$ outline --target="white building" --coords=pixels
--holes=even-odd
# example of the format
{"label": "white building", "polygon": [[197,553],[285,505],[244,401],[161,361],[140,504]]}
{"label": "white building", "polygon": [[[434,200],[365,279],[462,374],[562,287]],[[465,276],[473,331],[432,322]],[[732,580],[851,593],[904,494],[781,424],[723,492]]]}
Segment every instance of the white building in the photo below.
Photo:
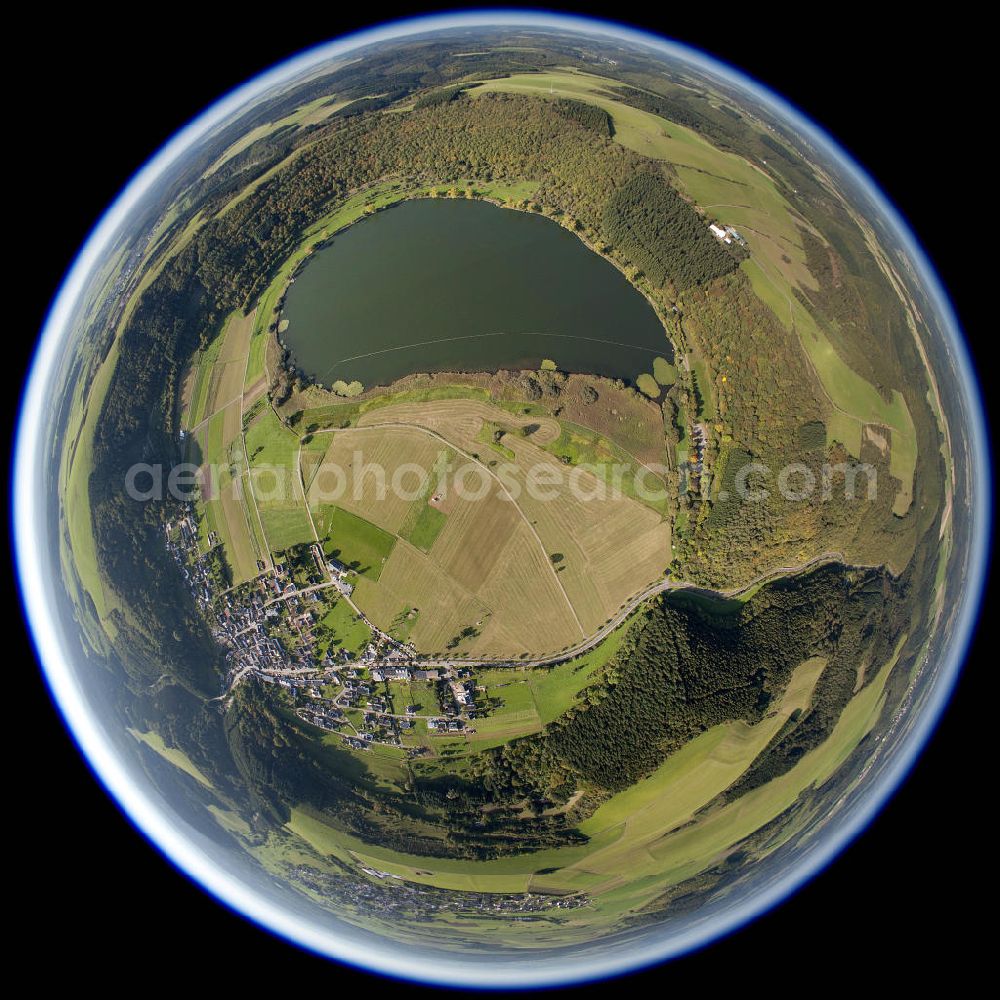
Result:
{"label": "white building", "polygon": [[732,238],[728,230],[713,223],[709,227],[711,232],[715,237],[728,244],[732,243]]}

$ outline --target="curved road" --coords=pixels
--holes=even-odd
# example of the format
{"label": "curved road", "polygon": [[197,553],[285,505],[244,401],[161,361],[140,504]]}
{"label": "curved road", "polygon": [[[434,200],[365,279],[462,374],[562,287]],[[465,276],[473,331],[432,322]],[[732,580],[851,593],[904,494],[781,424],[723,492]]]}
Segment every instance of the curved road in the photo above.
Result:
{"label": "curved road", "polygon": [[[593,648],[614,631],[645,601],[668,590],[689,590],[702,593],[716,598],[733,599],[773,578],[795,575],[811,568],[830,563],[846,563],[841,552],[825,552],[795,566],[775,567],[757,576],[750,581],[735,588],[723,591],[716,591],[686,582],[666,579],[647,588],[630,601],[598,631],[583,641],[555,655],[529,660],[517,660],[462,658],[419,658],[420,667],[461,667],[511,665],[536,667],[553,665],[579,656]],[[388,665],[388,661],[375,661],[375,665]]]}
{"label": "curved road", "polygon": [[[771,568],[737,587],[721,591],[700,587],[691,583],[666,579],[647,588],[630,601],[598,631],[583,641],[554,655],[528,660],[516,660],[497,658],[413,658],[406,666],[417,664],[417,669],[440,668],[517,666],[524,667],[541,667],[554,665],[572,659],[589,651],[610,635],[643,603],[658,594],[671,590],[692,590],[715,598],[728,599],[736,598],[771,579],[798,574],[812,568],[831,563],[847,564],[842,553],[829,551],[818,555],[797,565]],[[227,694],[249,673],[254,672],[244,667],[232,679],[227,689]],[[382,659],[373,661],[366,666],[385,666],[398,667],[405,664]],[[300,668],[295,670],[268,672],[269,676],[287,676],[304,673]],[[398,642],[386,636],[398,648]],[[367,618],[350,602],[367,622]],[[857,568],[877,568],[860,566]]]}
{"label": "curved road", "polygon": [[[645,601],[668,590],[691,590],[721,599],[733,599],[772,578],[793,575],[823,564],[846,561],[842,553],[829,551],[818,555],[798,565],[772,568],[736,588],[719,591],[668,578],[651,585],[634,597],[595,633],[576,644],[553,655],[525,660],[520,659],[456,657],[412,657],[410,663],[418,663],[420,668],[447,668],[507,665],[529,667],[551,666],[569,660],[588,652],[610,635]],[[497,481],[514,505],[540,545],[544,548],[536,530],[499,478],[490,468],[434,429],[419,424],[387,421],[349,429],[353,431],[393,427],[424,432],[478,465]],[[348,595],[344,595],[347,602],[378,636],[389,641],[397,650],[405,650],[405,646],[375,626]],[[309,507],[301,465],[301,445],[296,454],[297,477],[315,540],[320,541]],[[227,687],[228,694],[252,670],[244,667],[234,675]],[[557,581],[582,633],[584,628],[557,576]],[[382,659],[369,662],[369,666],[401,666],[400,662]],[[332,581],[304,589],[301,593],[334,585]],[[301,671],[285,671],[269,672],[269,676],[284,676]],[[334,428],[322,428],[315,433],[336,433]],[[284,599],[284,594],[266,603]]]}

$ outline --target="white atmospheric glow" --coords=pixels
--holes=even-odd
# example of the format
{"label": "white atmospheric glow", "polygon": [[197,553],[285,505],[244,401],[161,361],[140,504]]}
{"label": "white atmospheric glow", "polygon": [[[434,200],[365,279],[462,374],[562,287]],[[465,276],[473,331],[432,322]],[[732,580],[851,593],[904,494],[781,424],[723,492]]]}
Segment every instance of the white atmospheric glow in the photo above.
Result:
{"label": "white atmospheric glow", "polygon": [[[443,984],[504,988],[576,982],[623,972],[684,953],[731,931],[769,909],[824,867],[870,820],[906,774],[934,726],[954,685],[975,620],[985,569],[990,513],[988,446],[975,379],[955,317],[929,263],[909,229],[873,183],[825,134],[786,102],[748,78],[694,50],[621,25],[587,19],[521,11],[484,11],[417,18],[374,28],[307,51],[233,91],[171,139],[133,179],[94,230],[66,278],[47,318],[25,393],[16,444],[13,496],[18,566],[26,612],[51,691],[78,745],[103,784],[140,830],[180,869],[224,903],[267,929],[313,951],[385,974]],[[271,903],[251,885],[227,874],[206,854],[178,819],[163,811],[152,789],[136,785],[105,731],[89,709],[78,676],[51,613],[59,586],[57,554],[49,552],[45,529],[54,499],[42,489],[42,472],[49,457],[42,451],[57,369],[69,346],[75,312],[90,276],[137,205],[193,147],[268,92],[364,45],[442,29],[509,24],[581,32],[643,46],[722,78],[762,103],[862,186],[890,224],[938,313],[965,391],[970,437],[974,532],[964,600],[946,661],[936,665],[931,693],[879,780],[857,791],[856,800],[777,880],[710,919],[688,924],[684,930],[650,934],[625,949],[537,958],[504,963],[426,955],[391,942],[376,947],[360,934],[311,922]]]}

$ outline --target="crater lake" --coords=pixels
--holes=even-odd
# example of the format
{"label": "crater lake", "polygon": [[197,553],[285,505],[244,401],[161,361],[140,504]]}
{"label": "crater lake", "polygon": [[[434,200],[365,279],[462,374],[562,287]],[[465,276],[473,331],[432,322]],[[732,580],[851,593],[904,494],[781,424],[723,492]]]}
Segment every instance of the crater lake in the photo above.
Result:
{"label": "crater lake", "polygon": [[537,369],[543,359],[551,359],[564,371],[598,374],[633,381],[643,372],[652,372],[654,357],[674,358],[664,327],[647,299],[614,267],[564,227],[545,217],[469,199],[427,199],[409,200],[355,223],[314,253],[300,269],[287,292],[281,319],[281,338],[297,367],[319,384],[357,380],[367,387],[389,383],[411,372]]}

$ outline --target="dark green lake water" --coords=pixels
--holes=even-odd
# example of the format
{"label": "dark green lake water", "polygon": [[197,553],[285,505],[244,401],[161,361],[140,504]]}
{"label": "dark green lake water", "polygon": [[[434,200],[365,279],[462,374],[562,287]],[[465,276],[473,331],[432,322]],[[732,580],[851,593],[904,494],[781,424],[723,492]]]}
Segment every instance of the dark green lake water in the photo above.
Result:
{"label": "dark green lake water", "polygon": [[586,248],[579,239],[551,220],[470,200],[414,200],[389,209],[351,226],[311,258],[287,292],[283,316],[289,323],[282,336],[297,365],[310,377],[326,385],[337,379],[361,381],[366,387],[387,383],[412,372],[537,368],[543,358],[553,359],[562,370],[632,379],[651,368],[656,355],[672,360],[671,346],[653,309],[614,266]]}

